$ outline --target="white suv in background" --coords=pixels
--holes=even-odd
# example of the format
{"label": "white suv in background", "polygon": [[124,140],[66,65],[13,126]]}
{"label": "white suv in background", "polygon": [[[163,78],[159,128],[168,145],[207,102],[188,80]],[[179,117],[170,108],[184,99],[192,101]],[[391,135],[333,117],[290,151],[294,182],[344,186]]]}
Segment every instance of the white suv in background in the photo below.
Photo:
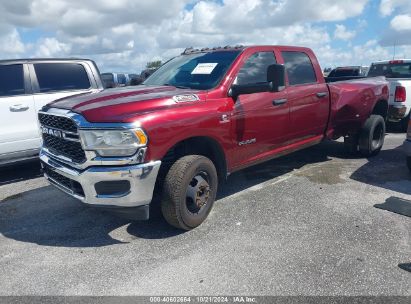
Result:
{"label": "white suv in background", "polygon": [[104,89],[97,66],[93,61],[81,59],[28,59],[26,60],[0,60],[0,166],[37,157],[41,146],[41,137],[37,115],[38,110],[51,101],[76,94],[89,92]]}
{"label": "white suv in background", "polygon": [[398,60],[382,61],[372,63],[367,76],[370,77],[381,76],[385,76],[390,85],[389,100],[389,104],[388,121],[400,123],[403,131],[407,131],[408,122],[410,118],[411,100],[411,59],[402,59]]}

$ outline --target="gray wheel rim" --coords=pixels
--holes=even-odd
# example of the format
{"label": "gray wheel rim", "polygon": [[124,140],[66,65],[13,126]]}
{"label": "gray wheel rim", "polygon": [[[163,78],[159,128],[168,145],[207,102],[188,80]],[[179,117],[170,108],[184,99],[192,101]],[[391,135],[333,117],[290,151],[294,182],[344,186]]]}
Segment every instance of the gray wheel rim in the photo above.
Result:
{"label": "gray wheel rim", "polygon": [[200,213],[204,209],[207,204],[211,194],[211,188],[208,179],[207,173],[202,171],[195,175],[189,184],[186,193],[186,202],[187,208],[192,214],[196,214]]}

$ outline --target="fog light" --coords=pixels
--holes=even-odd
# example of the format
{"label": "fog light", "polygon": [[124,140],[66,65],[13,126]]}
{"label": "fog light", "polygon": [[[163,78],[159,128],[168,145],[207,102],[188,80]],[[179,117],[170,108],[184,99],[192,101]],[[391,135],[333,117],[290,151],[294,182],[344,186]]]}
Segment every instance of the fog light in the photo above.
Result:
{"label": "fog light", "polygon": [[126,180],[122,180],[118,181],[102,181],[95,184],[95,190],[98,196],[120,197],[127,195],[130,191],[131,185],[130,187],[130,182]]}

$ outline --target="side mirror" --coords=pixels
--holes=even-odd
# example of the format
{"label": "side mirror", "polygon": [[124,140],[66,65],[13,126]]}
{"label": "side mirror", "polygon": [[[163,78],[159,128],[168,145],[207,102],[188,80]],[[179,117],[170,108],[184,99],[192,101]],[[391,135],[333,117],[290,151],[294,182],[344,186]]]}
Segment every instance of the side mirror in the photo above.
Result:
{"label": "side mirror", "polygon": [[270,83],[272,93],[273,92],[277,92],[282,91],[285,87],[285,69],[284,65],[278,64],[274,64],[267,67],[267,79],[268,83]]}
{"label": "side mirror", "polygon": [[235,99],[240,95],[245,94],[250,94],[262,92],[278,92],[282,91],[285,87],[285,69],[284,65],[278,64],[274,64],[267,67],[267,82],[261,83],[250,84],[240,85],[235,84],[234,83],[227,94]]}

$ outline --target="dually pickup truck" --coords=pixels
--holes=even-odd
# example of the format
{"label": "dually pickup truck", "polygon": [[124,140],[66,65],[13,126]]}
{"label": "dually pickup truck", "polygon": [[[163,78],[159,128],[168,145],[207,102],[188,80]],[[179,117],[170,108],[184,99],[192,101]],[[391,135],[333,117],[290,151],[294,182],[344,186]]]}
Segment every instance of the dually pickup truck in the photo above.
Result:
{"label": "dually pickup truck", "polygon": [[87,204],[130,214],[136,219],[148,219],[150,205],[154,193],[161,198],[161,210],[167,222],[176,227],[188,230],[200,225],[206,218],[212,208],[218,188],[231,172],[317,144],[326,139],[345,138],[345,145],[352,152],[358,152],[367,157],[377,154],[383,146],[389,94],[387,83],[383,77],[339,82],[328,84],[324,80],[319,63],[311,50],[307,48],[283,46],[238,46],[209,49],[188,49],[162,66],[140,86],[113,89],[79,95],[55,101],[42,108],[39,117],[44,142],[40,155],[45,177],[58,188]]}

